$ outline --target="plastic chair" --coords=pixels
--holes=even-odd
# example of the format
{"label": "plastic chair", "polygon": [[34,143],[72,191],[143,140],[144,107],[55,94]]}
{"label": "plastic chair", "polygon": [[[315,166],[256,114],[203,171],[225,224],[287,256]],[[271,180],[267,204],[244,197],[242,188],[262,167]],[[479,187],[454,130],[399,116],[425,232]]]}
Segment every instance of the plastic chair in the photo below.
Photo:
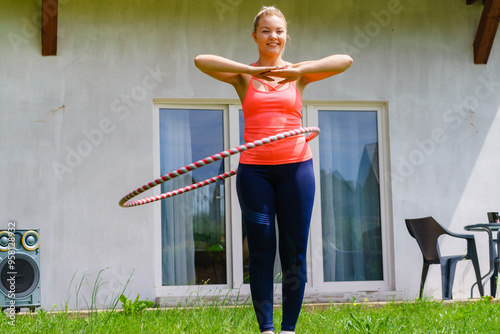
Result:
{"label": "plastic chair", "polygon": [[[471,260],[473,265],[480,294],[482,297],[484,294],[481,279],[479,263],[477,253],[474,236],[466,234],[459,234],[451,232],[443,227],[432,217],[424,217],[426,218],[406,219],[406,225],[411,236],[415,238],[422,252],[423,258],[423,267],[422,272],[419,298],[422,298],[424,287],[430,264],[441,264],[442,292],[442,299],[452,299],[452,292],[456,266],[457,262],[466,259]],[[438,243],[438,238],[442,235],[448,235],[457,238],[465,239],[467,242],[467,252],[465,255],[445,256],[441,256]]]}

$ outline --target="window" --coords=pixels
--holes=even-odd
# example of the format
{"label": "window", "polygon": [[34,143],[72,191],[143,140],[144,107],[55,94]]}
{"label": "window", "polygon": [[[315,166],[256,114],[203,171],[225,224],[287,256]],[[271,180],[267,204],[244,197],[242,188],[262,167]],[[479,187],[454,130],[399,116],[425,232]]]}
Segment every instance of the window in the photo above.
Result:
{"label": "window", "polygon": [[[326,102],[316,103],[304,101],[303,126],[320,126],[321,134],[310,143],[315,158],[316,196],[308,253],[309,263],[306,293],[310,292],[388,290],[393,286],[391,248],[390,188],[384,171],[388,170],[387,109],[383,103],[340,103]],[[244,230],[235,189],[235,177],[193,191],[161,201],[161,211],[157,213],[161,232],[156,247],[162,258],[157,280],[163,286],[160,295],[184,292],[181,287],[196,286],[201,287],[217,285],[248,293],[248,265]],[[156,134],[158,150],[157,169],[162,175],[195,161],[243,143],[243,123],[241,106],[234,100],[220,101],[215,104],[208,102],[159,102],[156,106],[157,118]],[[237,167],[239,155],[235,155],[183,175],[162,185],[161,193],[200,181]]]}
{"label": "window", "polygon": [[[201,284],[227,284],[226,274],[225,193],[224,181],[221,181],[210,185],[161,202],[162,267],[162,284],[167,286]],[[162,175],[223,150],[223,111],[216,109],[185,109],[159,108],[160,132],[160,166]],[[211,164],[183,175],[161,185],[161,192],[163,193],[192,184],[223,173],[223,161],[217,161]]]}
{"label": "window", "polygon": [[322,130],[319,138],[320,156],[321,211],[322,223],[324,282],[383,280],[381,236],[381,229],[378,152],[377,111],[370,111],[319,110],[318,115]]}

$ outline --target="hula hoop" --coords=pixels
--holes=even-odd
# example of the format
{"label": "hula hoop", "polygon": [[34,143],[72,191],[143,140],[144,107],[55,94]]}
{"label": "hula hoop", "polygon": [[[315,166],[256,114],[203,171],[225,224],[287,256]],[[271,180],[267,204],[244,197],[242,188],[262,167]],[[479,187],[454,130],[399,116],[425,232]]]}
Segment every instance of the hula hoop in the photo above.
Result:
{"label": "hula hoop", "polygon": [[211,178],[159,195],[133,201],[128,201],[138,195],[152,188],[165,182],[188,172],[238,153],[282,139],[306,133],[311,133],[306,137],[306,141],[312,140],[319,134],[320,130],[318,127],[305,127],[298,129],[285,132],[248,143],[220,152],[216,154],[197,161],[164,175],[157,179],[131,192],[119,201],[120,207],[132,207],[150,203],[161,200],[194,190],[225,179],[237,174],[237,170],[232,170]]}

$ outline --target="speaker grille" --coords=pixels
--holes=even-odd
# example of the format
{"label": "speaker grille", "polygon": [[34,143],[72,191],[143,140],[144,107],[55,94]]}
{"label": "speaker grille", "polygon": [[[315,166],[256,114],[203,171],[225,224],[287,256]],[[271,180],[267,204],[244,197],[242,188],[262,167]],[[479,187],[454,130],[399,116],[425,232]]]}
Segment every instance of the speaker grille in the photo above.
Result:
{"label": "speaker grille", "polygon": [[12,269],[8,263],[8,258],[5,258],[0,264],[0,289],[5,295],[9,295],[11,293],[15,293],[15,298],[22,298],[31,294],[36,288],[38,284],[40,276],[38,265],[35,262],[30,256],[23,254],[15,253],[15,267]]}

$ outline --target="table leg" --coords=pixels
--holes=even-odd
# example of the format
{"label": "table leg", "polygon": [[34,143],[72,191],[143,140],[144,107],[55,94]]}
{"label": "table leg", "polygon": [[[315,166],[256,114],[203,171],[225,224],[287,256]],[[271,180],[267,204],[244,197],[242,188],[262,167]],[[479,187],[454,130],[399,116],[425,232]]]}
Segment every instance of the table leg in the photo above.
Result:
{"label": "table leg", "polygon": [[500,261],[498,257],[500,253],[500,229],[497,233],[497,238],[492,240],[497,243],[496,244],[496,249],[494,249],[493,264],[492,262],[493,268],[493,274],[490,282],[491,292],[491,296],[495,298],[496,297],[496,293],[498,281],[499,265],[499,261]]}
{"label": "table leg", "polygon": [[494,266],[495,268],[493,274],[490,280],[491,292],[491,296],[495,298],[496,294],[497,287],[498,269],[498,265],[496,262]]}
{"label": "table leg", "polygon": [[[486,283],[491,279],[494,274],[494,269],[496,268],[495,263],[495,259],[496,257],[495,252],[495,248],[493,235],[491,229],[487,228],[479,227],[475,230],[484,231],[488,233],[489,251],[489,263],[490,267],[488,273],[481,278],[482,283],[483,291],[485,290]],[[496,294],[496,285],[490,284],[491,291],[493,294],[493,288]],[[475,282],[471,288],[471,299],[473,295],[473,290],[475,285],[479,283]],[[494,280],[496,283],[496,276]],[[500,229],[499,232],[500,235]],[[497,273],[498,276],[498,270]]]}

